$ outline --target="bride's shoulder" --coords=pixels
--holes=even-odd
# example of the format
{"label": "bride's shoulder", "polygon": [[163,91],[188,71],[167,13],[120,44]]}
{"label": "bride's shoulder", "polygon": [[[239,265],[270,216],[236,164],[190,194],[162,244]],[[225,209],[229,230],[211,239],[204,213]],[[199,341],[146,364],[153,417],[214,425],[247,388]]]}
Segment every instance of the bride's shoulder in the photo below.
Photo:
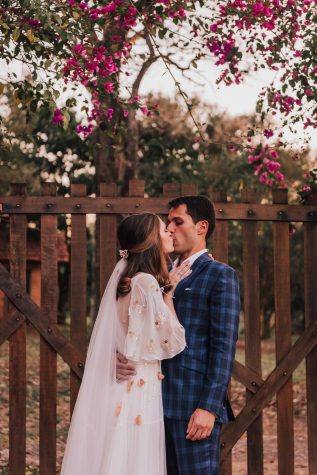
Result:
{"label": "bride's shoulder", "polygon": [[137,274],[131,279],[132,285],[137,283],[138,285],[147,287],[149,285],[154,286],[152,285],[158,286],[158,283],[155,277],[151,274],[143,272],[140,272]]}

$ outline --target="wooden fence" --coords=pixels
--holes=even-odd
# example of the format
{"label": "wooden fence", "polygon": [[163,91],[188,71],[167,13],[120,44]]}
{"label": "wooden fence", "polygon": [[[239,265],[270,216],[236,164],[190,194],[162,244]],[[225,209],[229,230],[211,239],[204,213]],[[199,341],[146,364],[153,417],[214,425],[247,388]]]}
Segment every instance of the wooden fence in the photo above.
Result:
{"label": "wooden fence", "polygon": [[[39,444],[40,474],[45,475],[56,474],[56,419],[57,353],[69,365],[71,373],[70,388],[71,409],[74,405],[84,368],[86,339],[86,285],[87,259],[86,214],[96,214],[98,218],[99,240],[100,288],[101,293],[117,260],[116,225],[118,215],[150,210],[156,213],[167,214],[168,200],[180,194],[196,194],[195,185],[166,184],[161,198],[144,198],[144,182],[134,179],[130,184],[130,197],[116,197],[116,185],[100,185],[100,196],[95,198],[87,197],[84,185],[72,185],[70,197],[57,197],[55,184],[43,183],[42,196],[27,198],[23,184],[11,184],[11,196],[0,198],[0,215],[8,217],[10,224],[10,272],[0,263],[0,287],[11,304],[0,322],[0,345],[9,338],[10,345],[9,376],[9,475],[21,475],[25,473],[26,445],[26,321],[40,333],[40,415]],[[273,191],[273,204],[258,204],[252,190],[244,190],[241,203],[227,202],[226,195],[219,192],[213,194],[217,223],[212,246],[214,257],[224,262],[228,261],[229,238],[228,240],[229,220],[241,221],[242,235],[243,285],[245,343],[245,366],[235,361],[233,377],[246,387],[246,403],[234,422],[224,426],[221,445],[222,475],[232,474],[232,448],[247,431],[247,475],[263,475],[263,440],[262,411],[276,394],[277,401],[278,475],[294,475],[294,447],[292,374],[301,362],[306,358],[308,458],[309,475],[317,474],[317,267],[317,205],[288,205],[286,189]],[[264,381],[261,372],[260,310],[259,249],[258,226],[261,221],[272,221],[274,264],[272,274],[275,296],[276,367]],[[304,240],[305,330],[292,347],[291,337],[290,253],[289,222],[303,222]],[[70,339],[64,337],[57,324],[57,220],[59,214],[71,214],[71,266],[70,299],[71,318]],[[41,308],[26,294],[26,238],[27,220],[33,215],[40,217],[41,239]]]}

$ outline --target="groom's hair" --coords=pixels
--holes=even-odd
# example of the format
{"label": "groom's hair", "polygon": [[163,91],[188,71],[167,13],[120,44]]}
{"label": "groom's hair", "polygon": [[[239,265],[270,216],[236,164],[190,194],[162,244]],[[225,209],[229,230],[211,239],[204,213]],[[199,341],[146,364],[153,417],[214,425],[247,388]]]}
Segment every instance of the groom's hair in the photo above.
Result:
{"label": "groom's hair", "polygon": [[187,213],[191,216],[194,223],[204,220],[208,222],[208,230],[206,234],[206,240],[211,236],[214,230],[215,226],[215,214],[214,207],[212,203],[207,197],[199,195],[192,196],[182,196],[172,200],[168,203],[171,208],[176,208],[182,204],[185,204],[187,208]]}

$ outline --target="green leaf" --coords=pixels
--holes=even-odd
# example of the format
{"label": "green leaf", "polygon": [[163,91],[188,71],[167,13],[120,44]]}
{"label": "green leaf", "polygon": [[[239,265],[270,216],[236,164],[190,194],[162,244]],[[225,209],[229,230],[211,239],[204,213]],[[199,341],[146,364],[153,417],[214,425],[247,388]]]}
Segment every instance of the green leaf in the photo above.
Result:
{"label": "green leaf", "polygon": [[158,35],[160,39],[163,39],[166,33],[167,33],[167,29],[166,28],[162,28],[164,29],[160,29],[158,32]]}
{"label": "green leaf", "polygon": [[19,38],[21,33],[21,30],[16,28],[13,32],[12,34],[12,38],[15,42],[18,41]]}
{"label": "green leaf", "polygon": [[27,30],[26,35],[28,39],[31,44],[35,42],[35,37],[34,33],[32,29],[28,29],[30,30]]}
{"label": "green leaf", "polygon": [[68,126],[69,126],[70,118],[70,113],[69,115],[68,111],[63,110],[63,129],[66,130],[67,130]]}
{"label": "green leaf", "polygon": [[257,100],[256,107],[256,112],[259,113],[262,111],[263,105],[263,100],[259,100],[258,102]]}

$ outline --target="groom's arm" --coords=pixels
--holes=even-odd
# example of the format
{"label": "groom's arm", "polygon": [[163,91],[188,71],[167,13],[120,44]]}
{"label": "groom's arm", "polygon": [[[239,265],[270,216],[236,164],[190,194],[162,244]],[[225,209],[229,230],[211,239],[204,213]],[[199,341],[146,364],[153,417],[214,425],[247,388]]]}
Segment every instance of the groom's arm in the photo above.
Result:
{"label": "groom's arm", "polygon": [[121,353],[117,352],[116,365],[116,379],[118,383],[130,380],[130,378],[136,374],[136,370],[135,366],[128,362],[128,361]]}
{"label": "groom's arm", "polygon": [[210,349],[206,383],[199,402],[198,407],[191,417],[188,425],[187,438],[191,440],[199,440],[208,437],[211,433],[217,416],[222,412],[222,408],[225,400],[234,360],[239,321],[240,305],[239,283],[235,271],[226,265],[220,272],[211,297],[210,310],[210,320],[211,324],[210,335]]}

